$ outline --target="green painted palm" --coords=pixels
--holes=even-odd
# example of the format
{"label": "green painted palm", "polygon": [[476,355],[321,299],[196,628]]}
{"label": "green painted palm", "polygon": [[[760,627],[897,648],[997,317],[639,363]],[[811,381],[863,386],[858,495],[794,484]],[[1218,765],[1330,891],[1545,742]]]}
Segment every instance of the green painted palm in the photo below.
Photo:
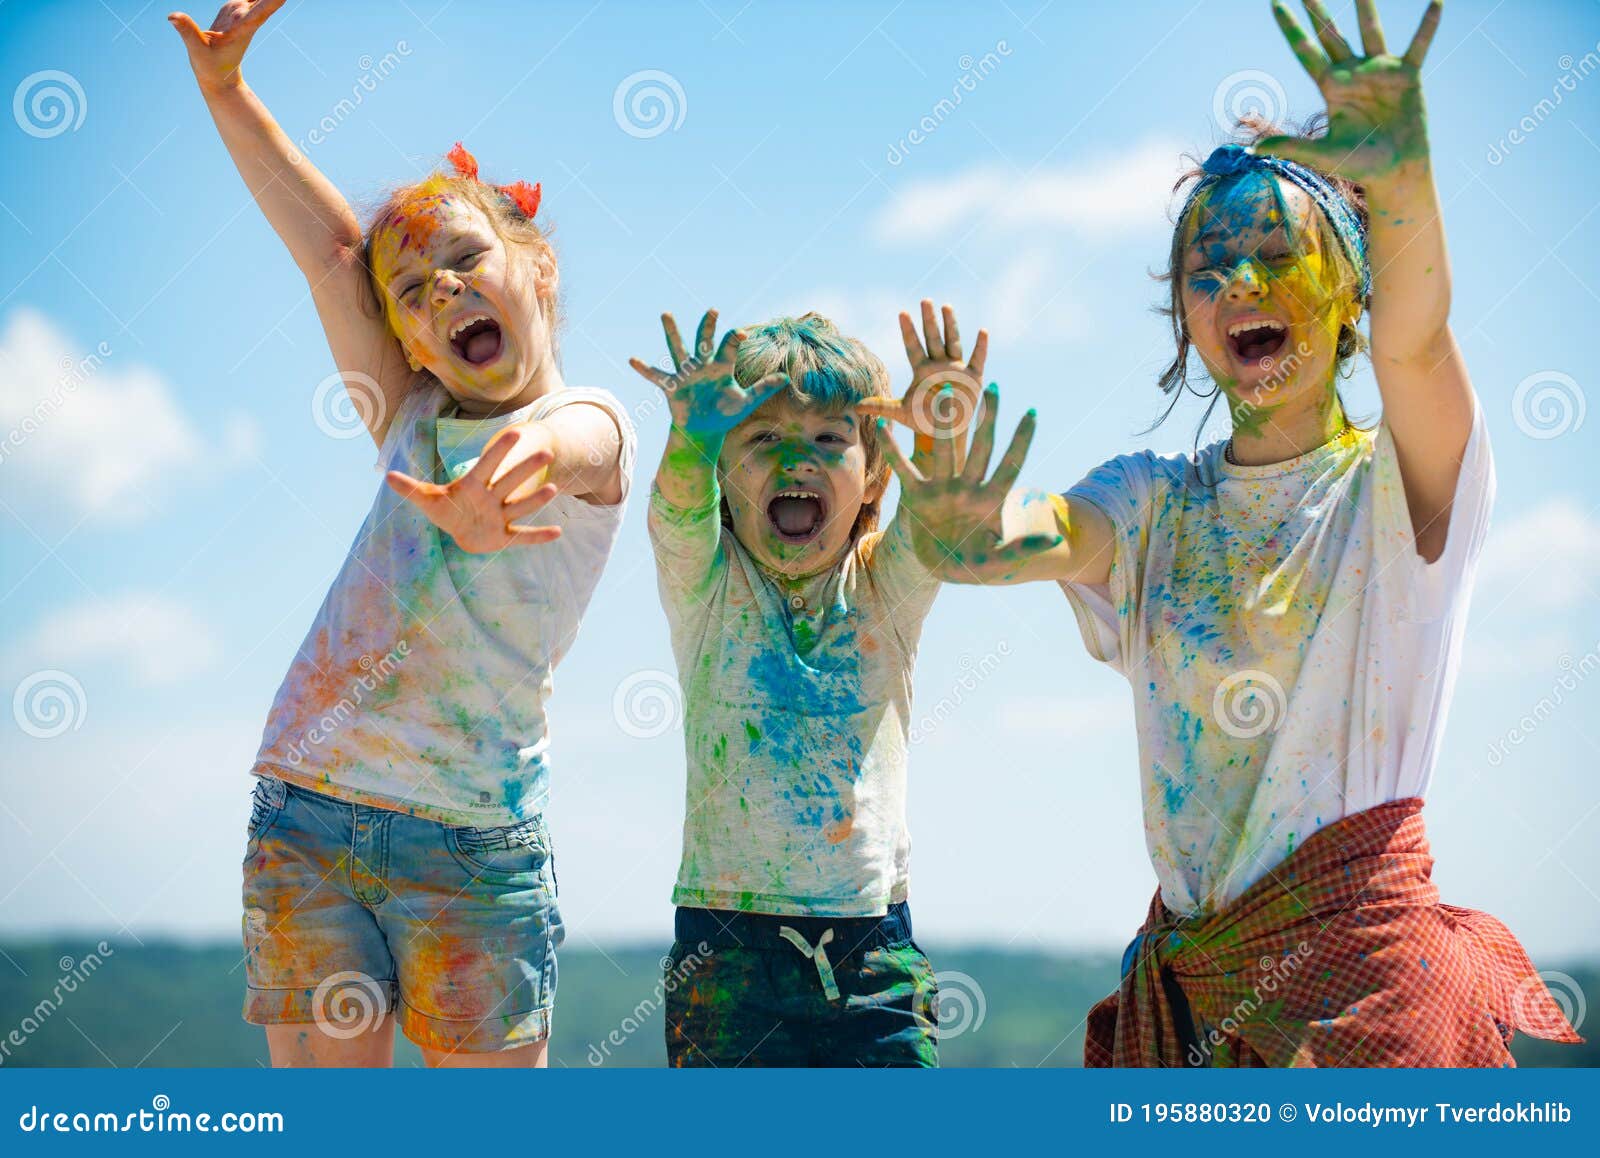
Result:
{"label": "green painted palm", "polygon": [[1281,0],[1274,0],[1273,13],[1293,51],[1319,88],[1327,106],[1328,132],[1322,138],[1275,137],[1259,142],[1259,149],[1365,184],[1385,178],[1408,162],[1426,161],[1428,150],[1420,67],[1440,21],[1443,0],[1432,0],[1405,54],[1397,56],[1388,52],[1374,0],[1356,0],[1363,55],[1358,55],[1340,33],[1321,0],[1303,2],[1317,33],[1311,38]]}
{"label": "green painted palm", "polygon": [[667,400],[674,425],[693,442],[719,445],[728,433],[790,382],[787,375],[778,371],[745,388],[734,375],[738,351],[747,336],[742,330],[728,331],[713,353],[718,312],[709,309],[697,329],[693,355],[687,353],[672,313],[662,314],[662,323],[675,371],[667,373],[637,358],[630,358],[631,367],[662,390]]}

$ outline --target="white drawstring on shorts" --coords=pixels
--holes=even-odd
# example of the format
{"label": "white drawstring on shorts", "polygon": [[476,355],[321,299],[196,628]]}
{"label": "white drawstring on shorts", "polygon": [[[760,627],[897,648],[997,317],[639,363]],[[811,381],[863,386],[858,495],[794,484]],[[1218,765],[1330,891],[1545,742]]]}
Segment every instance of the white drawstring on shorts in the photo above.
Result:
{"label": "white drawstring on shorts", "polygon": [[828,959],[824,948],[833,938],[834,932],[832,928],[825,930],[820,937],[815,947],[810,946],[799,932],[786,924],[779,929],[779,934],[803,954],[815,962],[824,992],[828,1000],[835,1001],[840,998],[840,991],[836,983],[832,966]]}

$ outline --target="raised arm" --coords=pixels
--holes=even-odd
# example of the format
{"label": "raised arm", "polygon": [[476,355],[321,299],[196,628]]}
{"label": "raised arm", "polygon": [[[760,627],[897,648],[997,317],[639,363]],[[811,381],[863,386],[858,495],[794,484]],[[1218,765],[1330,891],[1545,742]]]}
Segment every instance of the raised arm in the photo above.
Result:
{"label": "raised arm", "polygon": [[1462,458],[1471,430],[1474,400],[1468,371],[1450,328],[1451,274],[1438,196],[1432,173],[1420,72],[1422,62],[1439,23],[1443,3],[1433,0],[1403,56],[1389,54],[1374,0],[1356,0],[1363,55],[1357,55],[1334,24],[1321,0],[1305,0],[1317,37],[1311,39],[1280,0],[1274,0],[1273,12],[1291,47],[1322,92],[1328,106],[1329,132],[1319,139],[1273,138],[1260,142],[1260,149],[1343,175],[1363,186],[1369,213],[1369,256],[1372,272],[1370,332],[1375,375],[1400,464],[1418,552],[1430,562],[1442,553]]}
{"label": "raised arm", "polygon": [[252,196],[307,280],[337,366],[356,409],[380,445],[390,419],[416,377],[399,344],[388,329],[381,309],[371,306],[363,261],[361,226],[343,196],[298,150],[243,79],[240,66],[253,36],[285,0],[233,0],[221,9],[210,30],[201,30],[187,14],[176,13],[168,17],[182,39],[200,89],[220,135]]}
{"label": "raised arm", "polygon": [[671,425],[655,485],[669,505],[684,510],[696,510],[715,501],[719,494],[715,469],[726,435],[790,380],[782,373],[771,374],[747,388],[738,383],[734,371],[738,349],[746,337],[741,331],[730,331],[713,350],[718,315],[714,309],[705,314],[698,328],[693,356],[685,351],[674,317],[669,312],[661,317],[674,371],[670,374],[633,357],[630,362],[633,368],[665,393],[671,416]]}

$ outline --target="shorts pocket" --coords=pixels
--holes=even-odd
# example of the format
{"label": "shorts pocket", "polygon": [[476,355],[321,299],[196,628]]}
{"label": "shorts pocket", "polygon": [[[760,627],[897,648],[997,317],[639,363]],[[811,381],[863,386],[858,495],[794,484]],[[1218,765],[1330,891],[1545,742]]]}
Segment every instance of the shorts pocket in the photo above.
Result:
{"label": "shorts pocket", "polygon": [[445,827],[446,846],[457,863],[473,877],[508,878],[540,873],[551,860],[550,841],[543,818],[537,817],[513,825],[495,828]]}
{"label": "shorts pocket", "polygon": [[909,989],[910,997],[909,1007],[913,1016],[924,1029],[931,1031],[938,1026],[940,1011],[940,977],[927,956],[913,940],[909,939],[880,949],[870,951],[864,960],[876,971],[896,978]]}
{"label": "shorts pocket", "polygon": [[275,778],[261,777],[256,780],[252,793],[251,812],[247,828],[246,860],[254,856],[258,850],[262,838],[282,814],[287,798],[287,784]]}

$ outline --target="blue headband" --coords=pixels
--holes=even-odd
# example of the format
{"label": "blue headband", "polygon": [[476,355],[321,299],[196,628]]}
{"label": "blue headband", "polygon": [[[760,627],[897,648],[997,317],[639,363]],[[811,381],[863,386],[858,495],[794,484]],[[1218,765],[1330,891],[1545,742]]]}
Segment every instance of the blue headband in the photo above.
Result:
{"label": "blue headband", "polygon": [[1360,276],[1361,302],[1366,303],[1371,293],[1371,274],[1367,258],[1365,233],[1358,215],[1344,197],[1320,174],[1294,161],[1268,154],[1255,154],[1235,143],[1216,148],[1202,165],[1205,175],[1190,193],[1179,219],[1185,221],[1201,193],[1214,187],[1223,179],[1258,169],[1268,170],[1294,183],[1310,196],[1332,224],[1348,257]]}

